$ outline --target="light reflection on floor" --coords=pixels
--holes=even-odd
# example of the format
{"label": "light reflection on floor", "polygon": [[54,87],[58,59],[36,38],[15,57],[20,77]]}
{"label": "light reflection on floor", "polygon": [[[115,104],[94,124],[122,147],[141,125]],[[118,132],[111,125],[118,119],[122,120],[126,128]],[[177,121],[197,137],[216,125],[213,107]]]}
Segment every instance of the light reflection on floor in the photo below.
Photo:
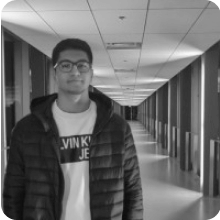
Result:
{"label": "light reflection on floor", "polygon": [[179,164],[176,158],[168,157],[166,150],[162,149],[160,145],[156,143],[152,136],[148,134],[142,125],[138,122],[132,121],[134,122],[128,121],[131,126],[137,150],[139,160],[142,180],[144,200],[144,220],[205,220],[213,218],[218,212],[220,208],[220,198],[204,198],[200,192],[199,185],[200,181],[198,176],[191,172],[185,172],[179,169]]}

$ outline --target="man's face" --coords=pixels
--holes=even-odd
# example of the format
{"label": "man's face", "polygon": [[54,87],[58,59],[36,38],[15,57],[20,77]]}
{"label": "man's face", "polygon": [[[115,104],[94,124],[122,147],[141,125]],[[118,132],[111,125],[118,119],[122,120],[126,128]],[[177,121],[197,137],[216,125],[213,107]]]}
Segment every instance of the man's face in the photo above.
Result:
{"label": "man's face", "polygon": [[[93,73],[89,59],[87,55],[84,51],[79,50],[67,49],[69,50],[62,51],[59,56],[57,61],[57,65],[55,69],[55,77],[58,87],[59,92],[71,94],[81,94],[87,92],[88,94],[88,89],[92,79]],[[77,64],[78,66],[78,70],[76,66]]]}

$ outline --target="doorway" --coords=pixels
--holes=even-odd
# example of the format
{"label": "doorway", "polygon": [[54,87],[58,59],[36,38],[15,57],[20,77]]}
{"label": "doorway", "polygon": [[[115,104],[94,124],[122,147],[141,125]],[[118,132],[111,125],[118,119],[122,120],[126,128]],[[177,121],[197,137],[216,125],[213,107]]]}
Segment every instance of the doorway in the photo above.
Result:
{"label": "doorway", "polygon": [[125,119],[128,120],[137,120],[137,106],[125,106]]}

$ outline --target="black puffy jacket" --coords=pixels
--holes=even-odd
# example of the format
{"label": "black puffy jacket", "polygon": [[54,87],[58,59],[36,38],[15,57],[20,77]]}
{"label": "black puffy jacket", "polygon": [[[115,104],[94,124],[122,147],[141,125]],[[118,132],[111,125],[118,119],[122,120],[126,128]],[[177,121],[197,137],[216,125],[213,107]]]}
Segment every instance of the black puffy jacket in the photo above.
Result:
{"label": "black puffy jacket", "polygon": [[[18,220],[60,220],[62,209],[62,200],[64,189],[64,180],[59,159],[59,138],[57,128],[52,115],[51,106],[58,95],[54,94],[46,97],[39,98],[33,101],[31,107],[31,114],[23,118],[15,127],[13,131],[10,150],[9,159],[4,182],[3,201],[3,212],[10,218]],[[113,112],[111,100],[101,94],[90,93],[90,98],[96,102],[97,106],[97,118],[90,146],[89,176],[91,220],[139,220],[143,219],[143,211],[141,182],[138,161],[131,131],[129,126],[126,121]]]}

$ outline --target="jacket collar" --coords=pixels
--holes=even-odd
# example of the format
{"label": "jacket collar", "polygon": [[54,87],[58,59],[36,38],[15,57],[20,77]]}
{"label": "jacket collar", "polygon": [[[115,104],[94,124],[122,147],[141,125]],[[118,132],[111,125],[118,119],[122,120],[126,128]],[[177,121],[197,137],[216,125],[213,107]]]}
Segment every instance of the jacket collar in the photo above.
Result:
{"label": "jacket collar", "polygon": [[[32,114],[36,115],[37,117],[42,123],[46,132],[53,128],[58,133],[57,128],[54,120],[52,114],[52,106],[53,102],[57,99],[57,93],[50,95],[34,99],[31,103],[31,110]],[[101,131],[106,123],[109,121],[112,116],[113,112],[113,103],[110,98],[100,93],[94,93],[90,92],[89,95],[90,99],[94,101],[96,103],[97,107],[97,119],[95,125],[93,134],[94,133],[95,134]]]}

